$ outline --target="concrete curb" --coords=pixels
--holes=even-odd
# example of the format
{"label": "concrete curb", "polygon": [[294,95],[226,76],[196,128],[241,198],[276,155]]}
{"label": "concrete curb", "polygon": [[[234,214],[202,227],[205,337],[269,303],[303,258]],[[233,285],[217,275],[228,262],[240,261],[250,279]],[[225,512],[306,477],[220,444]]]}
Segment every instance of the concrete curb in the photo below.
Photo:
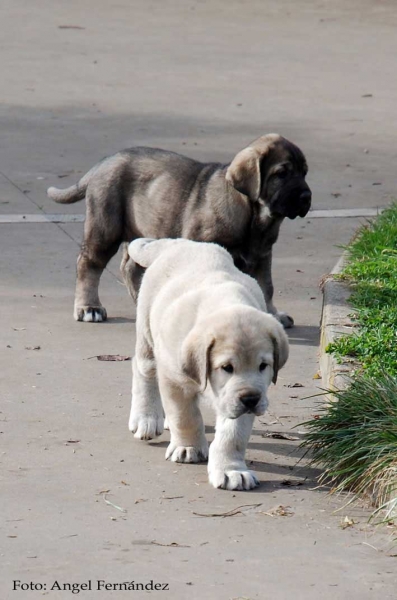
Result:
{"label": "concrete curb", "polygon": [[323,304],[321,320],[320,359],[320,367],[323,388],[327,390],[346,388],[350,380],[349,375],[352,367],[350,363],[338,363],[334,356],[326,352],[327,346],[343,334],[351,332],[354,324],[348,315],[353,311],[347,302],[351,294],[351,290],[348,284],[335,278],[335,276],[341,273],[346,262],[347,256],[345,252],[336,264],[332,271],[325,279],[322,284],[323,298]]}

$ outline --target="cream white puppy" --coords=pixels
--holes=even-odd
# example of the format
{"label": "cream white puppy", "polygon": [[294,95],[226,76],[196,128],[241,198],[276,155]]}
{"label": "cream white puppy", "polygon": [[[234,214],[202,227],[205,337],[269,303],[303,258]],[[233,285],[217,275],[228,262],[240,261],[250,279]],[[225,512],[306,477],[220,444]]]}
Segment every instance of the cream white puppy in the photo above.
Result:
{"label": "cream white puppy", "polygon": [[[274,317],[266,313],[266,304],[258,282],[235,268],[231,255],[218,245],[178,239],[137,239],[128,246],[128,253],[134,261],[146,269],[137,301],[136,350],[133,365],[132,401],[129,428],[140,439],[151,439],[163,432],[165,411],[171,437],[165,458],[177,462],[193,463],[208,460],[209,481],[214,487],[232,490],[249,490],[259,485],[255,474],[247,468],[244,457],[255,415],[264,414],[268,404],[266,392],[271,382],[276,382],[278,370],[285,364],[288,356],[288,341],[281,325]],[[216,412],[215,438],[209,450],[199,405],[199,399],[205,399]]]}

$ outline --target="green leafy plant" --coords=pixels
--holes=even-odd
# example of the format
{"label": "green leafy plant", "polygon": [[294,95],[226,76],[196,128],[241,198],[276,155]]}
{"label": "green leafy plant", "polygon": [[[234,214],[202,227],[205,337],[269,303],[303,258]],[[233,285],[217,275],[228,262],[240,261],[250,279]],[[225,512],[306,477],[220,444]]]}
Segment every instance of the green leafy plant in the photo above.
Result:
{"label": "green leafy plant", "polygon": [[357,328],[351,335],[343,336],[328,346],[327,351],[334,354],[341,361],[346,357],[351,357],[361,365],[363,372],[370,376],[379,376],[383,371],[397,376],[397,203],[388,208],[372,223],[363,228],[347,248],[348,262],[341,277],[349,282],[353,291],[349,301],[352,306],[352,315],[357,324]]}

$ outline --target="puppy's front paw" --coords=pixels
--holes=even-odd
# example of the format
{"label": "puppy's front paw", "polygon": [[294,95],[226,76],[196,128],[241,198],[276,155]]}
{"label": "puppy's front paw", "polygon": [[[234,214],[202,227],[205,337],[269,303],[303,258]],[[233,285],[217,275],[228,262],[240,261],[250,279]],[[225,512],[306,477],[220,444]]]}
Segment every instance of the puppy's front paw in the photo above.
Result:
{"label": "puppy's front paw", "polygon": [[99,307],[84,306],[82,307],[75,307],[74,312],[74,317],[76,321],[89,322],[96,322],[94,323],[102,322],[107,320],[107,312],[105,308],[101,306]]}
{"label": "puppy's front paw", "polygon": [[170,444],[167,449],[166,453],[165,458],[174,462],[187,463],[194,463],[205,462],[208,458],[208,444],[200,447],[190,446],[178,446],[171,443]]}
{"label": "puppy's front paw", "polygon": [[279,322],[283,325],[284,329],[292,328],[294,326],[294,322],[293,318],[286,313],[284,312],[277,312],[274,316],[276,317]]}
{"label": "puppy's front paw", "polygon": [[129,421],[129,430],[134,433],[135,438],[143,440],[150,440],[161,435],[164,429],[164,418],[156,415],[135,415],[131,413]]}
{"label": "puppy's front paw", "polygon": [[211,485],[216,488],[241,491],[254,489],[259,486],[259,482],[254,472],[247,470],[228,470],[217,469],[213,470],[209,470],[209,481]]}

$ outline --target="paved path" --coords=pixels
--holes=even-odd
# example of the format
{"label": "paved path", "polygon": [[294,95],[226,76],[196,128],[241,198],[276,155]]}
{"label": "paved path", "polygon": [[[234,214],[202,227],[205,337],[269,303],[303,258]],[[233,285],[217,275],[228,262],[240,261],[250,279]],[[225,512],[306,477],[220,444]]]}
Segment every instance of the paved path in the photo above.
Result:
{"label": "paved path", "polygon": [[[338,212],[333,218],[309,218],[284,224],[276,252],[275,279],[278,308],[291,312],[298,325],[290,332],[291,358],[271,393],[270,412],[257,422],[248,455],[262,482],[257,492],[233,494],[209,488],[205,466],[171,465],[163,459],[167,435],[150,444],[134,442],[127,430],[131,363],[102,363],[90,357],[100,354],[132,354],[134,345],[134,308],[118,278],[117,257],[103,277],[102,297],[111,318],[105,325],[76,324],[72,319],[75,261],[82,232],[82,203],[68,207],[53,204],[44,194],[48,185],[70,185],[99,159],[123,147],[140,144],[164,147],[201,159],[226,161],[256,136],[274,130],[297,142],[307,154],[315,210],[364,210],[363,215],[389,203],[395,191],[396,144],[394,131],[396,96],[395,57],[397,52],[396,15],[393,1],[305,2],[163,0],[53,2],[49,0],[3,0],[0,62],[2,77],[0,180],[1,358],[0,458],[2,479],[1,599],[67,598],[60,586],[89,582],[94,591],[98,580],[116,584],[128,581],[170,584],[158,597],[176,600],[284,599],[290,597],[307,600],[395,598],[395,561],[387,531],[374,531],[366,526],[367,512],[359,506],[343,508],[343,501],[316,487],[316,471],[299,460],[298,441],[271,437],[275,432],[301,439],[302,427],[292,428],[317,412],[316,399],[306,399],[317,391],[319,321],[321,308],[320,278],[335,264],[341,249],[362,219]],[[128,597],[129,592],[101,588],[101,592],[81,591],[81,598]],[[13,580],[47,586],[35,591],[12,591]],[[44,214],[68,214],[71,222],[40,222]],[[228,512],[242,505],[252,505],[227,518],[196,515]],[[213,415],[205,415],[209,437],[213,436]],[[356,523],[343,531],[340,525],[346,515]]]}

